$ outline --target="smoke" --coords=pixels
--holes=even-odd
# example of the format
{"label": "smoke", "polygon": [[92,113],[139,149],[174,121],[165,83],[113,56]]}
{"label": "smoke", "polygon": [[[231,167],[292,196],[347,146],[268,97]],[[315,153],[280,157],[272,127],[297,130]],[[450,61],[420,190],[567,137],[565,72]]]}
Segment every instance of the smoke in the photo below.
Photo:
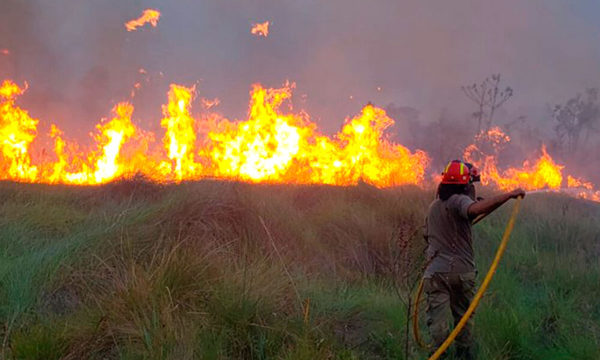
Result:
{"label": "smoke", "polygon": [[[541,124],[548,133],[552,126],[546,105],[561,102],[588,87],[600,86],[600,25],[594,15],[600,12],[600,4],[592,0],[566,3],[558,0],[504,1],[455,0],[365,1],[348,0],[306,1],[158,1],[3,0],[0,6],[0,48],[10,49],[10,56],[0,56],[0,77],[29,83],[30,89],[21,102],[44,123],[57,122],[71,137],[84,136],[101,117],[107,117],[114,103],[127,99],[134,83],[146,79],[133,102],[136,107],[134,117],[151,130],[157,130],[161,104],[165,102],[168,83],[173,82],[189,85],[197,83],[200,97],[219,97],[221,111],[231,118],[244,117],[251,83],[260,82],[267,86],[279,86],[287,79],[297,82],[296,108],[306,109],[326,132],[337,131],[345,117],[356,114],[366,102],[418,109],[418,122],[432,123],[445,113],[463,122],[475,108],[460,91],[460,86],[479,81],[492,73],[501,73],[505,84],[512,86],[516,93],[498,116],[508,122],[524,115],[531,124]],[[157,27],[127,32],[123,24],[139,15],[144,8],[156,8],[163,13]],[[269,38],[256,38],[250,34],[251,24],[268,20],[271,24]],[[140,67],[148,71],[148,78],[139,74]]]}

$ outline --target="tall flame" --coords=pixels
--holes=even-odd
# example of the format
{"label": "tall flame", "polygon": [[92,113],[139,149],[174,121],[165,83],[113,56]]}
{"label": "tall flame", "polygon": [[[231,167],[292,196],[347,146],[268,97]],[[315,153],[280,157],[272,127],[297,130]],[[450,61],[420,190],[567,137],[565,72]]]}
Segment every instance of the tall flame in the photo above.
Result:
{"label": "tall flame", "polygon": [[168,95],[169,101],[167,105],[163,107],[163,112],[166,117],[162,119],[161,124],[166,130],[166,134],[164,138],[164,142],[168,157],[172,162],[163,161],[160,168],[170,173],[174,173],[176,180],[180,181],[184,179],[193,179],[198,177],[199,165],[194,161],[196,136],[194,125],[195,121],[190,112],[191,103],[195,89],[172,84]]}
{"label": "tall flame", "polygon": [[[135,108],[125,101],[114,106],[112,120],[98,124],[93,135],[94,145],[87,150],[76,142],[66,140],[62,131],[55,124],[51,125],[49,135],[54,144],[52,154],[36,159],[31,156],[36,143],[38,120],[16,105],[16,99],[27,90],[7,79],[0,87],[0,180],[31,182],[77,184],[100,184],[139,173],[157,182],[176,182],[206,178],[230,179],[250,182],[349,185],[365,182],[382,188],[404,184],[423,184],[429,159],[426,153],[418,150],[413,152],[401,145],[389,141],[385,132],[394,122],[384,110],[370,104],[365,106],[358,115],[347,119],[338,133],[332,136],[323,135],[305,112],[293,113],[290,101],[294,84],[289,84],[277,89],[269,89],[257,84],[252,87],[247,120],[231,121],[209,110],[216,102],[200,98],[204,112],[198,117],[192,116],[192,104],[196,96],[196,88],[172,84],[168,92],[168,102],[162,107],[164,135],[158,136],[134,126],[131,119]],[[498,154],[511,138],[500,129],[494,128],[477,136],[474,143],[465,149],[464,158],[481,169],[483,183],[494,185],[503,190],[521,187],[527,190],[547,189],[565,191],[580,197],[600,201],[600,192],[589,182],[564,172],[564,166],[557,163],[542,146],[539,158],[526,160],[522,166],[499,170]]]}
{"label": "tall flame", "polygon": [[38,173],[38,168],[31,164],[31,160],[29,152],[29,148],[31,144],[36,137],[38,120],[30,117],[27,111],[15,106],[15,98],[25,91],[11,81],[5,80],[0,87],[0,148],[3,158],[0,164],[0,179],[12,179],[22,181],[32,181],[36,180]]}
{"label": "tall flame", "polygon": [[0,91],[3,97],[1,130],[5,141],[2,148],[2,166],[8,169],[4,178],[19,181],[76,184],[99,184],[138,172],[156,181],[181,181],[211,177],[257,182],[300,183],[319,183],[341,185],[355,184],[362,181],[383,187],[409,183],[422,184],[428,160],[427,154],[421,151],[412,152],[401,145],[387,141],[384,131],[394,123],[383,110],[371,105],[365,106],[360,115],[347,120],[340,132],[332,137],[322,135],[304,113],[298,114],[281,112],[283,102],[290,99],[294,85],[290,83],[279,89],[266,89],[259,85],[253,86],[248,117],[245,121],[230,121],[214,113],[207,114],[199,120],[192,116],[191,105],[195,97],[195,89],[172,84],[168,94],[168,103],[163,106],[163,117],[161,124],[165,131],[162,146],[154,143],[154,134],[145,134],[131,123],[134,107],[128,103],[118,104],[114,109],[115,116],[111,121],[97,126],[97,132],[94,136],[96,147],[90,151],[81,150],[76,143],[67,142],[56,125],[51,126],[50,136],[54,142],[54,160],[32,166],[29,154],[29,148],[36,135],[38,121],[30,118],[25,111],[15,106],[14,99],[24,91],[11,82],[5,82]]}
{"label": "tall flame", "polygon": [[[48,178],[48,182],[54,183],[83,184],[101,184],[125,174],[125,165],[120,162],[120,151],[123,145],[135,132],[135,128],[131,122],[131,116],[134,108],[128,103],[120,103],[114,109],[115,117],[105,124],[97,125],[98,133],[94,136],[98,147],[96,151],[90,153],[87,157],[83,158],[73,154],[69,156],[65,151],[65,142],[62,138],[62,134],[56,126],[52,124],[51,136],[55,141],[55,153],[58,160],[52,165],[52,171]],[[71,172],[67,169],[74,164],[79,164],[80,170]]]}
{"label": "tall flame", "polygon": [[131,20],[125,23],[125,28],[126,26],[127,31],[133,31],[149,22],[152,27],[156,27],[161,15],[160,11],[153,9],[146,9],[139,18]]}
{"label": "tall flame", "polygon": [[222,121],[217,128],[209,131],[210,145],[203,152],[210,161],[210,172],[213,176],[238,179],[256,182],[261,181],[295,183],[318,183],[344,185],[355,184],[360,180],[379,186],[389,186],[410,183],[417,184],[422,182],[428,161],[427,155],[420,151],[413,153],[401,145],[393,144],[385,139],[383,131],[394,123],[382,109],[367,105],[359,116],[347,121],[341,132],[331,138],[320,134],[309,120],[297,115],[280,113],[279,108],[283,101],[291,96],[291,86],[278,89],[265,89],[256,84],[251,94],[252,100],[248,121],[236,123]]}

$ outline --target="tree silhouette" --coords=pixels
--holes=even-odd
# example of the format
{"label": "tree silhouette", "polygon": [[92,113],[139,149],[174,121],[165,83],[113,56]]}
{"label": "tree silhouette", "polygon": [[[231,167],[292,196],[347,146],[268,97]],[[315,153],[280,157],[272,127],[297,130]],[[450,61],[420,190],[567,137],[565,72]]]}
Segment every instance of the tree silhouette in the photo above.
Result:
{"label": "tree silhouette", "polygon": [[[479,84],[474,83],[474,84],[466,86],[462,86],[461,89],[466,96],[471,100],[476,103],[478,107],[478,111],[474,112],[473,116],[477,119],[478,123],[477,134],[481,133],[482,130],[488,131],[491,127],[496,110],[506,102],[513,94],[513,89],[507,86],[503,91],[500,87],[501,75],[499,74],[493,74]],[[484,129],[482,129],[482,125],[484,125]]]}
{"label": "tree silhouette", "polygon": [[586,89],[585,95],[579,93],[574,97],[570,99],[563,105],[559,104],[554,107],[552,114],[553,118],[556,122],[554,129],[558,139],[558,143],[562,146],[566,141],[567,152],[571,155],[575,153],[579,147],[582,132],[585,132],[585,136],[584,141],[587,141],[591,133],[598,132],[598,124],[600,117],[600,107],[598,103],[598,88]]}

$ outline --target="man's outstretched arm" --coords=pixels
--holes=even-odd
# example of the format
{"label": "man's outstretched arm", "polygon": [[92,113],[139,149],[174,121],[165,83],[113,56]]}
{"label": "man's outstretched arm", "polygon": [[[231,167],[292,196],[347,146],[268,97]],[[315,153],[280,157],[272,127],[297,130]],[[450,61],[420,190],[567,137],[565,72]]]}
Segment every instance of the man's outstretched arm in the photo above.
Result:
{"label": "man's outstretched arm", "polygon": [[488,198],[475,202],[469,206],[468,210],[467,210],[469,218],[472,219],[482,214],[486,214],[490,213],[509,200],[515,198],[520,197],[524,197],[526,193],[523,189],[518,188],[510,192],[505,193],[489,198]]}

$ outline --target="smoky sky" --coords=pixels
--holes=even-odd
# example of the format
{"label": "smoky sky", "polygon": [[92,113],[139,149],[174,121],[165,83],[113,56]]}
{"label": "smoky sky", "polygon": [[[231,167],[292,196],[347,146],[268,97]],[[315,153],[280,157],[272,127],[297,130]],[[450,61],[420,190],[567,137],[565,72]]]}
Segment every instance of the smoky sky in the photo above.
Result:
{"label": "smoky sky", "polygon": [[[512,86],[516,94],[504,109],[515,116],[525,115],[537,121],[544,121],[544,107],[565,100],[588,87],[600,86],[600,3],[594,0],[567,1],[549,0],[511,0],[497,1],[463,0],[360,1],[344,0],[313,1],[209,0],[130,1],[118,0],[3,0],[0,4],[0,47],[10,50],[11,55],[0,55],[0,78],[29,83],[29,89],[20,102],[45,123],[54,122],[62,125],[66,133],[75,136],[89,132],[101,117],[110,116],[110,110],[117,102],[127,100],[134,83],[147,80],[133,101],[136,108],[133,118],[156,131],[169,84],[197,85],[198,96],[221,99],[220,111],[230,118],[245,117],[251,84],[258,82],[270,87],[281,86],[287,79],[296,83],[294,107],[306,110],[325,132],[330,133],[338,129],[345,117],[355,115],[368,100],[382,107],[390,103],[416,108],[422,121],[432,121],[442,111],[451,111],[461,116],[468,114],[473,107],[460,91],[460,86],[478,81],[493,73],[502,73],[504,84]],[[123,23],[140,15],[144,8],[155,8],[163,12],[157,28],[147,26],[134,32],[127,32]],[[252,22],[272,22],[269,38],[254,37],[249,32]],[[138,74],[140,68],[146,68],[148,75]]]}

